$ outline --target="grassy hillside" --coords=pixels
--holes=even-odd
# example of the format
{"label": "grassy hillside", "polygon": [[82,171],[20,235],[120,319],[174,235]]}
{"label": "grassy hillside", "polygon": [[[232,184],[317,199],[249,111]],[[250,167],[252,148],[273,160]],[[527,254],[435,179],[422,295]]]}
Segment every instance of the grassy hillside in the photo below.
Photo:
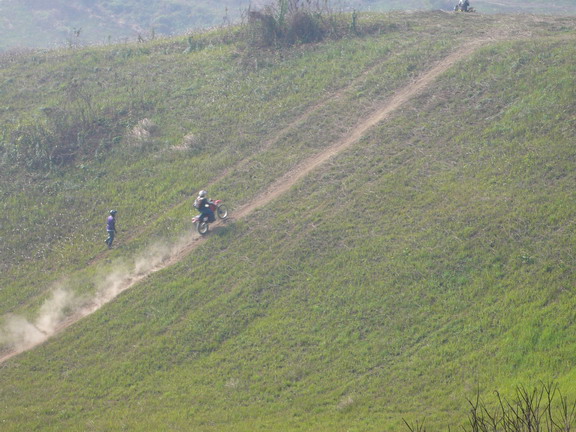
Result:
{"label": "grassy hillside", "polygon": [[[251,431],[259,430],[360,431],[405,430],[403,420],[424,421],[432,429],[458,428],[466,422],[467,398],[497,389],[508,395],[518,383],[556,382],[574,400],[575,241],[575,19],[399,13],[360,17],[364,35],[274,51],[253,48],[244,29],[209,33],[192,41],[185,39],[2,58],[2,164],[0,309],[5,353],[14,341],[10,336],[60,301],[66,304],[63,313],[73,313],[75,304],[105,286],[142,256],[151,261],[189,232],[193,194],[204,186],[235,210],[250,201],[284,173],[351,133],[358,124],[454,51],[467,49],[461,34],[494,39],[460,61],[347,150],[319,167],[274,202],[218,228],[189,255],[131,288],[93,314],[38,347],[0,364],[0,422],[3,430],[146,430]],[[119,209],[118,247],[104,251],[104,220],[110,207]]]}

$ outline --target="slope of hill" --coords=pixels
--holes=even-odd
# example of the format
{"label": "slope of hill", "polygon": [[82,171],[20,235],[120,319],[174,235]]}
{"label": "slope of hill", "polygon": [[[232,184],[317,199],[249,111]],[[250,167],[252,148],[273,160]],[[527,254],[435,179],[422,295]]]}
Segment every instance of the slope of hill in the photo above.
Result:
{"label": "slope of hill", "polygon": [[[3,59],[2,236],[1,312],[4,353],[31,324],[45,330],[50,308],[65,316],[127,275],[136,279],[174,251],[188,251],[105,306],[38,347],[0,364],[0,422],[6,430],[401,430],[404,419],[423,419],[433,427],[463,425],[469,396],[497,388],[508,392],[515,384],[554,379],[574,398],[574,304],[575,128],[574,45],[576,21],[572,18],[494,17],[431,13],[375,15],[359,21],[373,34],[273,52],[246,47],[241,33],[220,32],[205,34],[192,45],[186,39]],[[235,217],[202,242],[187,240],[192,193],[205,185],[234,208]],[[67,165],[66,152],[50,166],[34,165],[8,154],[10,131],[42,145],[70,129],[79,157]],[[275,200],[258,199],[281,178],[323,154],[318,164]],[[111,206],[120,209],[119,249],[103,253],[102,219]],[[454,41],[473,30],[474,38],[458,46]]]}

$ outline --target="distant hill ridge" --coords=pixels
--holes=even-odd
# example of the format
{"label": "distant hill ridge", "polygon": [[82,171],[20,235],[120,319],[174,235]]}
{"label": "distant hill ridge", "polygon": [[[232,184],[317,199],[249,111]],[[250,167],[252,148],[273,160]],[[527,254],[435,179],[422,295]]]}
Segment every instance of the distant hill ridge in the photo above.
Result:
{"label": "distant hill ridge", "polygon": [[[236,23],[244,17],[249,8],[260,9],[267,5],[278,8],[282,0],[257,1],[237,0],[208,0],[201,2],[189,2],[181,0],[125,0],[121,1],[107,0],[50,0],[3,0],[0,4],[0,50],[15,48],[55,48],[65,46],[76,46],[148,39],[158,36],[180,34],[191,31]],[[350,0],[342,2],[338,1],[318,2],[319,7],[328,8],[336,12],[402,10],[452,10],[456,1],[450,0]],[[479,0],[473,2],[480,13],[544,13],[560,15],[576,15],[576,5],[569,0],[561,0],[550,2],[531,0],[520,2],[508,0],[495,1]]]}

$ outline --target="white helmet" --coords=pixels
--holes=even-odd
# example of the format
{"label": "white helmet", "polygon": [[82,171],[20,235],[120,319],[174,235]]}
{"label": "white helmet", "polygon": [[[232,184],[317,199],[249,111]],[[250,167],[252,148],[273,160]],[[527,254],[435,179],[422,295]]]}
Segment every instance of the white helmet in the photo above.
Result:
{"label": "white helmet", "polygon": [[201,190],[198,195],[201,198],[203,198],[207,196],[208,192],[205,190]]}

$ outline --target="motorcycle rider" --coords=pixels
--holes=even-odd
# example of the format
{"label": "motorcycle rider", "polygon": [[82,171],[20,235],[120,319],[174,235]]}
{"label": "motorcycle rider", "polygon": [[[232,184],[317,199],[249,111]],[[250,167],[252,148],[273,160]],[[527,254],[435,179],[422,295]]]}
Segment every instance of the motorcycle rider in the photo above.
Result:
{"label": "motorcycle rider", "polygon": [[194,207],[200,212],[202,219],[204,216],[208,216],[208,222],[215,222],[215,217],[214,212],[210,208],[210,204],[214,203],[208,198],[208,192],[205,190],[200,190],[194,203]]}

